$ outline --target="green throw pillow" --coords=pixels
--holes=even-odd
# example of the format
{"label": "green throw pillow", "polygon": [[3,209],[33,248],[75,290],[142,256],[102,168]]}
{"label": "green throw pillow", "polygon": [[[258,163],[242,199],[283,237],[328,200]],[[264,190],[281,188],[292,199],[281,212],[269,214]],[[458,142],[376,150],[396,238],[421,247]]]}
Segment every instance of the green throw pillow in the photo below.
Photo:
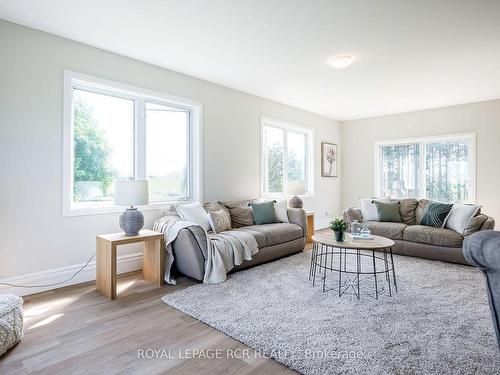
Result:
{"label": "green throw pillow", "polygon": [[399,202],[395,201],[396,202],[382,202],[374,200],[372,203],[376,206],[379,222],[402,222],[401,217],[399,209]]}
{"label": "green throw pillow", "polygon": [[270,202],[256,203],[249,203],[249,205],[252,209],[253,214],[255,222],[257,225],[261,224],[276,223],[277,219],[274,206],[274,201],[268,201]]}
{"label": "green throw pillow", "polygon": [[423,225],[433,227],[440,228],[444,227],[447,218],[454,204],[448,204],[436,202],[429,202],[420,222],[420,225]]}

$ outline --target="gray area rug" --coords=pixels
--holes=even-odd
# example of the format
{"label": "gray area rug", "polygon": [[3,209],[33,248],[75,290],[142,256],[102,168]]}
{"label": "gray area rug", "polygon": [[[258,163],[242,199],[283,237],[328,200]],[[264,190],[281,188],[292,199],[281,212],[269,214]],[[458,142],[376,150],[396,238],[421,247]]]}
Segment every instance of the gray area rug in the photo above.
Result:
{"label": "gray area rug", "polygon": [[483,275],[476,268],[395,255],[399,291],[391,297],[385,294],[376,299],[362,294],[360,300],[347,294],[339,298],[336,290],[323,293],[319,284],[313,287],[308,280],[311,252],[306,252],[231,275],[225,283],[214,285],[199,284],[163,297],[163,301],[168,304],[292,368],[304,374],[357,374],[361,373],[380,374],[438,374],[498,374],[500,370],[500,359],[494,335],[485,289]]}

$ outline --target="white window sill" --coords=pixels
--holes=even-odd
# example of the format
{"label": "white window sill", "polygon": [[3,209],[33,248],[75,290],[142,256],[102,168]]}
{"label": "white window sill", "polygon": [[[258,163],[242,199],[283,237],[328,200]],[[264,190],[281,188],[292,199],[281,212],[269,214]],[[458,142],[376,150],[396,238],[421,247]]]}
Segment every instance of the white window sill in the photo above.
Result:
{"label": "white window sill", "polygon": [[[268,199],[281,200],[290,200],[295,195],[277,194],[261,194],[260,198],[270,200]],[[299,198],[304,199],[316,198],[314,193],[308,193],[304,195],[300,195]]]}
{"label": "white window sill", "polygon": [[[122,206],[113,206],[97,207],[67,208],[63,209],[63,216],[66,217],[80,216],[97,215],[113,214],[122,213],[128,207]],[[152,203],[148,205],[144,206],[137,206],[137,209],[141,211],[154,211],[169,210],[172,205],[194,202],[193,200],[184,200],[180,201],[162,202],[156,203]]]}

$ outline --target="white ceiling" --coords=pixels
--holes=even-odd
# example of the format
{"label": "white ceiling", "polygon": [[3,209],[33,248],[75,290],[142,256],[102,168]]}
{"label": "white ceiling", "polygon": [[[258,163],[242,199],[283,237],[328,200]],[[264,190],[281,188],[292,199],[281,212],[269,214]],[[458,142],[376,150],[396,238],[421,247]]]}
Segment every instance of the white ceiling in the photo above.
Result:
{"label": "white ceiling", "polygon": [[[368,117],[491,99],[500,97],[500,1],[494,0],[338,0],[147,0],[1,0],[0,5],[0,18],[58,35],[150,63],[340,120]],[[353,66],[337,71],[326,64],[325,60],[332,55],[348,53],[356,57]]]}

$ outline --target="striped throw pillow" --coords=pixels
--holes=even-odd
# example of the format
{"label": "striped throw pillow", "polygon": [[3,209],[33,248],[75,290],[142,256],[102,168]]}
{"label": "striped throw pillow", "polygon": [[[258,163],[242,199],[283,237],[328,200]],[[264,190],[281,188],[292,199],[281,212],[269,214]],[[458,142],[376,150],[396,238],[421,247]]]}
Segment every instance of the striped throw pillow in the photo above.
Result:
{"label": "striped throw pillow", "polygon": [[454,204],[448,204],[437,202],[429,202],[420,222],[420,225],[423,225],[438,228],[443,228]]}

